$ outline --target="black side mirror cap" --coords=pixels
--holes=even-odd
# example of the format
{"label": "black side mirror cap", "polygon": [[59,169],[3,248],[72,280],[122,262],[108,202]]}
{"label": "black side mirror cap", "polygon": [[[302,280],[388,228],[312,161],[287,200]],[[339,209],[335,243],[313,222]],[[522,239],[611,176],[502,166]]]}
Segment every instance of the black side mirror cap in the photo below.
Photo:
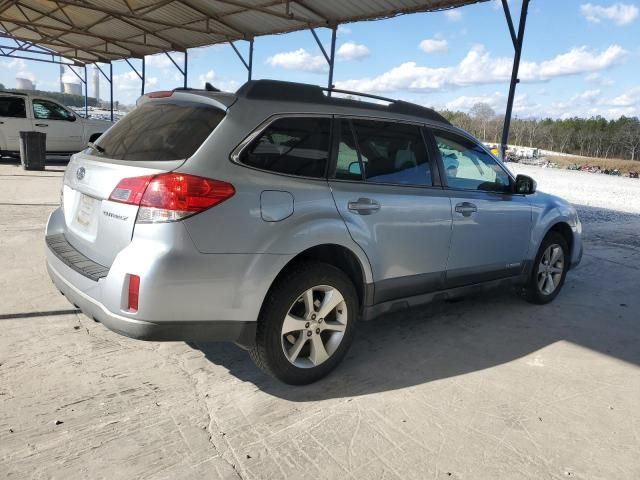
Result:
{"label": "black side mirror cap", "polygon": [[516,178],[514,189],[514,193],[519,194],[529,195],[535,193],[537,189],[537,184],[535,180],[527,175],[519,174]]}

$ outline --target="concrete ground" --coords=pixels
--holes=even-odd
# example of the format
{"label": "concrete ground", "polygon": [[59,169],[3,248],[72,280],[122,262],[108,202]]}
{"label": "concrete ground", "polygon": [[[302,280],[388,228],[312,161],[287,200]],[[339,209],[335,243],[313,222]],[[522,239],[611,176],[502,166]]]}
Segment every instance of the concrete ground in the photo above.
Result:
{"label": "concrete ground", "polygon": [[[570,274],[562,294],[549,306],[531,306],[507,291],[430,307],[361,324],[354,346],[343,364],[330,377],[309,387],[295,388],[276,383],[255,368],[245,352],[230,344],[145,343],[118,336],[77,312],[52,286],[45,271],[43,229],[48,213],[57,205],[63,164],[33,174],[7,163],[0,165],[0,478],[121,479],[287,478],[510,479],[527,478],[640,479],[640,296],[640,215],[595,207],[580,207],[586,238],[584,262]],[[573,177],[557,183],[570,189]]]}

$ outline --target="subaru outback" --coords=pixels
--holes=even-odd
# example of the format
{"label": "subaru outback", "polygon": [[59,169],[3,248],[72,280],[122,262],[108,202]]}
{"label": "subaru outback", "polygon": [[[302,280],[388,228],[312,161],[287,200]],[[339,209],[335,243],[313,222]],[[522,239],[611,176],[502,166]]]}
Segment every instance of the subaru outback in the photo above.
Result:
{"label": "subaru outback", "polygon": [[117,333],[142,340],[231,341],[247,348],[256,365],[290,385],[311,383],[326,375],[343,359],[354,337],[355,322],[443,298],[453,298],[483,287],[513,284],[529,302],[544,304],[554,299],[562,287],[568,270],[581,261],[581,225],[574,208],[559,198],[536,191],[536,182],[524,175],[515,176],[478,141],[429,108],[374,96],[376,102],[354,100],[317,86],[268,80],[248,81],[236,93],[183,89],[150,93],[140,98],[137,107],[86,149],[72,157],[64,176],[60,206],[51,214],[46,229],[47,268],[55,287],[87,315]]}

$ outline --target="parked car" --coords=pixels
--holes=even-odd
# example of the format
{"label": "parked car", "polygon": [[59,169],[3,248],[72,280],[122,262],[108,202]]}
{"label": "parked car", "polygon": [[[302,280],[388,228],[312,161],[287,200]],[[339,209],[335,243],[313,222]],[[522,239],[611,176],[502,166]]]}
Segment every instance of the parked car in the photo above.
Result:
{"label": "parked car", "polygon": [[148,340],[227,340],[246,347],[257,365],[286,383],[305,384],[322,378],[341,361],[352,341],[357,321],[493,285],[516,284],[528,301],[542,304],[552,301],[561,289],[569,268],[579,263],[582,254],[581,225],[574,208],[561,199],[537,191],[532,178],[513,175],[475,139],[430,109],[395,100],[386,105],[329,96],[318,86],[261,80],[245,83],[235,94],[183,89],[145,94],[135,109],[87,149],[73,156],[65,172],[61,206],[51,214],[46,229],[48,271],[57,288],[89,317],[126,336]]}
{"label": "parked car", "polygon": [[50,99],[28,93],[8,92],[0,91],[0,154],[12,156],[19,156],[19,140],[21,131],[38,131],[46,134],[46,151],[51,154],[64,155],[69,155],[85,148],[88,142],[93,142],[113,124],[108,121],[81,118],[69,109]]}

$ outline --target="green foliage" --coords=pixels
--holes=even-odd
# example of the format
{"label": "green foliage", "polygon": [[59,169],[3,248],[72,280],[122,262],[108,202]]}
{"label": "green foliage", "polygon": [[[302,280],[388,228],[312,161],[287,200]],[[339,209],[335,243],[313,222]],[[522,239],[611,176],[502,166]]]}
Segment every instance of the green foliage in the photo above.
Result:
{"label": "green foliage", "polygon": [[[526,146],[563,153],[590,157],[640,160],[640,120],[636,117],[621,117],[615,120],[608,120],[599,116],[586,118],[553,119],[512,119],[509,140],[510,145]],[[485,142],[500,143],[504,118],[496,116],[489,118],[482,118],[462,112],[443,111],[442,115],[455,125],[464,129]]]}

